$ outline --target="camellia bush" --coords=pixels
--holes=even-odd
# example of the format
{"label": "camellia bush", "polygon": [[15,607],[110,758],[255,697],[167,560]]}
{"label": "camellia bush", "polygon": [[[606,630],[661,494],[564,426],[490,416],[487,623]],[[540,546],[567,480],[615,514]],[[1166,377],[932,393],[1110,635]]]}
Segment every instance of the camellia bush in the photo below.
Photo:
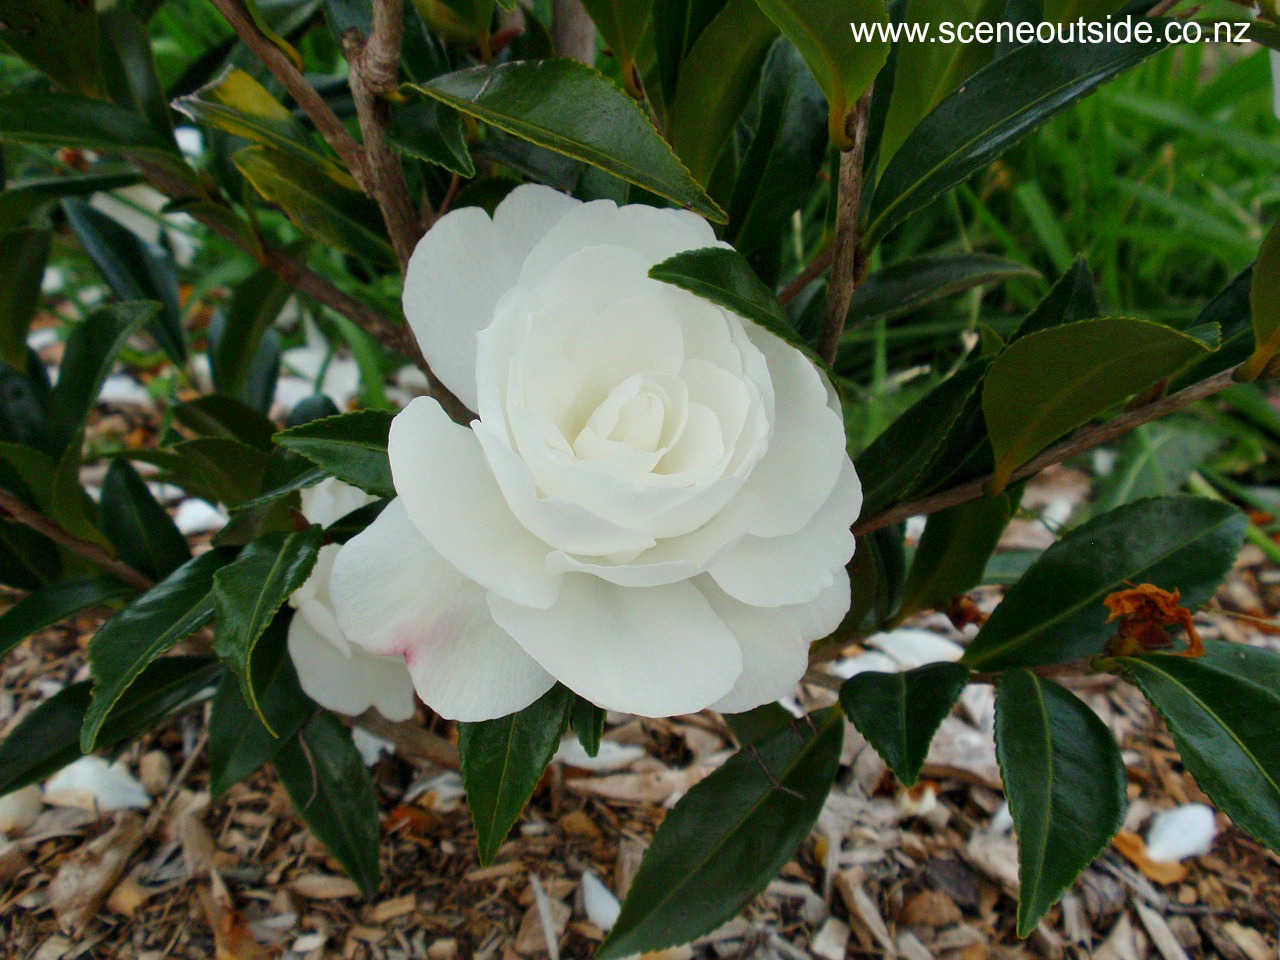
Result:
{"label": "camellia bush", "polygon": [[[1029,478],[1197,402],[1280,372],[1280,232],[1273,230],[1197,317],[1145,319],[1141,300],[1109,316],[1089,265],[1058,230],[1056,276],[1024,310],[931,335],[898,321],[943,299],[1035,278],[1033,264],[957,249],[945,205],[1053,118],[1169,47],[1178,4],[1140,0],[584,0],[584,4],[482,0],[117,1],[1,0],[3,182],[0,275],[0,580],[23,596],[0,620],[0,649],[90,607],[116,609],[88,646],[91,675],[39,704],[0,746],[0,795],[41,780],[84,753],[115,751],[194,703],[211,700],[207,753],[214,796],[270,763],[307,823],[367,895],[379,888],[376,790],[343,719],[375,711],[387,722],[457,721],[456,741],[482,862],[495,857],[568,729],[595,755],[609,710],[649,717],[719,711],[742,749],[683,797],[660,826],[600,957],[621,957],[692,940],[731,918],[777,874],[810,831],[838,772],[847,718],[906,786],[917,782],[934,733],[968,683],[995,684],[998,757],[1021,852],[1020,934],[1027,935],[1120,829],[1126,809],[1126,772],[1113,733],[1059,679],[1108,673],[1136,686],[1166,721],[1189,772],[1238,827],[1280,852],[1280,654],[1199,638],[1190,614],[1216,592],[1254,528],[1231,490],[1205,483],[1195,496],[1133,482],[1113,490],[1050,548],[1006,569],[1007,593],[956,662],[852,677],[833,706],[799,718],[780,705],[810,671],[872,633],[930,609],[964,613]],[[289,312],[354,355],[363,384],[353,411],[320,396],[294,399],[286,423],[271,420],[284,344],[277,319]],[[144,371],[164,420],[154,443],[87,449],[85,427],[104,382],[121,358]],[[1148,34],[891,45],[856,28],[950,18],[995,24],[1144,23]],[[230,523],[196,556],[143,477],[159,478],[230,512]],[[27,341],[51,254],[73,305],[55,378]],[[427,393],[395,410],[382,384],[407,364]],[[1274,47],[1280,34],[1266,4],[1256,19],[1239,7],[1240,34]],[[80,483],[86,455],[109,462],[95,498]],[[906,547],[905,521],[928,517],[915,550]]]}

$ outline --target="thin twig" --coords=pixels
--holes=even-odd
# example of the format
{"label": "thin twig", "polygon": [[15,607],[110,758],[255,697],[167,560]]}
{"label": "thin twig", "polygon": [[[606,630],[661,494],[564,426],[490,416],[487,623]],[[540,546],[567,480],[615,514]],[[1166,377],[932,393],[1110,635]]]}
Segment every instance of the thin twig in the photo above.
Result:
{"label": "thin twig", "polygon": [[[1022,479],[1123,436],[1142,425],[1167,415],[1193,403],[1210,397],[1233,385],[1236,368],[1232,368],[1140,408],[1128,411],[1106,422],[1083,428],[1068,438],[1048,448],[1014,472],[1010,482]],[[903,521],[915,515],[928,515],[984,496],[989,477],[985,477],[892,508],[858,522],[852,528],[855,535],[863,535]]]}
{"label": "thin twig", "polygon": [[778,298],[782,305],[787,305],[801,293],[816,279],[830,267],[834,259],[834,245],[829,242],[818,254],[803,271],[782,290]]}
{"label": "thin twig", "polygon": [[99,544],[76,537],[55,522],[45,517],[9,491],[0,489],[0,508],[16,521],[43,535],[55,543],[87,559],[96,566],[113,575],[124,583],[143,592],[155,585],[153,580],[117,558]]}
{"label": "thin twig", "polygon": [[312,121],[317,129],[346,165],[359,184],[368,191],[370,187],[370,179],[364,150],[304,75],[286,54],[260,30],[238,0],[212,0],[214,5],[233,28],[235,32],[263,62]]}
{"label": "thin twig", "polygon": [[853,293],[864,277],[866,268],[865,255],[861,247],[860,226],[864,164],[872,94],[870,87],[858,101],[847,122],[852,144],[840,157],[836,227],[833,255],[832,277],[828,290],[823,328],[818,343],[818,352],[829,364],[835,361]]}
{"label": "thin twig", "polygon": [[414,721],[397,722],[388,720],[375,710],[370,709],[353,721],[355,725],[362,727],[374,734],[392,742],[401,756],[411,760],[426,761],[439,766],[456,770],[460,765],[460,755],[456,745]]}
{"label": "thin twig", "polygon": [[363,136],[369,181],[364,188],[378,204],[403,271],[423,230],[410,196],[400,158],[388,145],[385,134],[391,119],[389,98],[398,88],[400,55],[404,29],[403,0],[374,0],[371,33],[366,40],[355,27],[344,32],[342,42],[350,67],[349,83]]}

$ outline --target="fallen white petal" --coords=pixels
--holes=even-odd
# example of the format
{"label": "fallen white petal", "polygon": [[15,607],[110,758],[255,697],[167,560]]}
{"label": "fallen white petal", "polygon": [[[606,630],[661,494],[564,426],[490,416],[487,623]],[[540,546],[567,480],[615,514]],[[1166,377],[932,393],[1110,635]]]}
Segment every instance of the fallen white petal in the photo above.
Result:
{"label": "fallen white petal", "polygon": [[228,517],[223,511],[203,499],[191,498],[182,502],[175,513],[174,520],[180,532],[187,536],[213,532],[223,528],[228,523]]}
{"label": "fallen white petal", "polygon": [[831,666],[831,672],[842,679],[849,679],[854,676],[866,672],[899,672],[900,668],[898,663],[890,657],[882,653],[872,651],[835,661]]}
{"label": "fallen white petal", "polygon": [[103,383],[98,396],[98,402],[121,405],[149,407],[153,405],[153,398],[144,386],[132,377],[122,374],[107,376]]}
{"label": "fallen white petal", "polygon": [[384,753],[391,756],[395,755],[395,746],[393,742],[371,733],[358,726],[353,728],[353,742],[367,768],[375,765]]}
{"label": "fallen white petal", "polygon": [[607,932],[612,929],[617,920],[621,910],[620,902],[611,890],[590,870],[582,872],[582,885],[583,906],[589,921],[601,930]]}
{"label": "fallen white petal", "polygon": [[611,771],[625,768],[645,755],[644,748],[637,745],[624,745],[608,740],[602,740],[596,757],[590,757],[582,747],[576,736],[570,736],[563,740],[554,758],[565,764],[576,768],[597,772]]}
{"label": "fallen white petal", "polygon": [[1184,805],[1162,812],[1154,817],[1147,836],[1147,853],[1151,860],[1161,863],[1174,863],[1209,852],[1218,831],[1215,811],[1206,805],[1193,803]]}
{"label": "fallen white petal", "polygon": [[898,662],[900,669],[908,670],[932,663],[956,661],[963,655],[963,648],[950,639],[930,631],[910,628],[901,628],[872,636],[865,641],[865,645],[876,648]]}
{"label": "fallen white petal", "polygon": [[35,822],[42,810],[41,792],[38,785],[33,784],[0,797],[0,832],[10,837],[22,834]]}
{"label": "fallen white petal", "polygon": [[45,784],[44,801],[52,805],[111,811],[131,808],[144,809],[150,805],[151,799],[143,786],[122,763],[111,764],[97,756],[85,756],[74,762],[55,775]]}

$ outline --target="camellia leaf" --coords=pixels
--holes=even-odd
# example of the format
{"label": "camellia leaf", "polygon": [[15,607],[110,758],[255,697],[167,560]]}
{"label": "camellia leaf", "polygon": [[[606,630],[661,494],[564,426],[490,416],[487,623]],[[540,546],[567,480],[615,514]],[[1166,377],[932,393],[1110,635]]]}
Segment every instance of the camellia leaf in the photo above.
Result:
{"label": "camellia leaf", "polygon": [[607,712],[584,698],[574,695],[570,713],[571,724],[580,744],[589,757],[597,757],[604,731]]}
{"label": "camellia leaf", "polygon": [[100,172],[59,176],[25,178],[9,182],[0,194],[0,227],[8,229],[21,227],[37,211],[68,196],[81,196],[135,185],[141,181],[141,175],[130,169],[125,168],[110,172]]}
{"label": "camellia leaf", "polygon": [[724,247],[708,247],[680,253],[652,267],[648,276],[689,291],[758,324],[785,341],[807,352],[812,351],[795,330],[773,291],[761,281],[744,257],[733,249]]}
{"label": "camellia leaf", "polygon": [[[43,780],[81,756],[81,731],[91,707],[91,683],[85,680],[66,687],[30,712],[0,745],[0,796]],[[98,746],[105,749],[120,746],[143,734],[153,732],[161,719],[208,696],[222,669],[216,658],[207,656],[170,656],[150,664],[141,673],[135,693],[112,709],[97,733]]]}
{"label": "camellia leaf", "polygon": [[1097,290],[1087,264],[1083,257],[1078,257],[1048,293],[1024,319],[1008,342],[1012,343],[1023,336],[1060,326],[1100,316],[1101,311]]}
{"label": "camellia leaf", "polygon": [[673,99],[682,65],[690,50],[705,28],[726,5],[727,0],[654,0],[653,7],[654,41],[664,103],[670,103]]}
{"label": "camellia leaf", "polygon": [[168,100],[157,73],[150,36],[146,26],[136,14],[122,6],[101,11],[99,18],[103,77],[110,99],[144,117],[151,128],[172,139],[173,126]]}
{"label": "camellia leaf", "polygon": [[404,104],[394,111],[387,135],[388,142],[403,154],[434,163],[465,178],[475,177],[475,164],[467,145],[464,124],[458,111],[437,100],[423,100]]}
{"label": "camellia leaf", "polygon": [[128,564],[157,580],[167,576],[191,558],[190,548],[168,512],[159,504],[137,472],[125,461],[117,459],[111,462],[103,483],[100,510],[102,531]]}
{"label": "camellia leaf", "polygon": [[964,654],[964,661],[976,669],[997,670],[1062,662],[1099,655],[1116,631],[1103,602],[1107,595],[1129,584],[1152,583],[1166,590],[1181,590],[1183,606],[1193,609],[1210,598],[1232,566],[1242,544],[1247,526],[1247,517],[1230,504],[1199,497],[1175,496],[1146,499],[1121,507],[1077,527],[1044,552],[998,606]]}
{"label": "camellia leaf", "polygon": [[856,28],[872,29],[877,25],[888,25],[889,19],[884,0],[757,0],[762,10],[795,45],[811,68],[829,103],[828,131],[832,143],[839,149],[847,149],[852,143],[847,121],[857,101],[874,80],[888,57],[890,44],[881,37],[857,37]]}
{"label": "camellia leaf", "polygon": [[583,0],[583,4],[622,69],[624,80],[631,90],[630,74],[635,68],[637,52],[649,21],[654,0]]}
{"label": "camellia leaf", "polygon": [[20,600],[0,616],[0,656],[4,655],[37,631],[56,624],[81,611],[133,596],[137,591],[112,577],[104,575],[66,581],[42,587]]}
{"label": "camellia leaf", "polygon": [[567,726],[571,694],[564,686],[557,684],[529,707],[503,718],[483,722],[459,724],[459,747],[463,779],[477,834],[477,844],[481,864],[491,863],[526,805],[556,750]]}
{"label": "camellia leaf", "polygon": [[842,685],[840,692],[841,703],[848,717],[904,785],[911,786],[917,782],[933,739],[942,722],[949,714],[968,683],[970,671],[962,665],[954,663],[934,663],[901,673],[859,673]]}
{"label": "camellia leaf", "polygon": [[176,266],[167,254],[146,242],[112,218],[79,200],[65,200],[63,206],[81,244],[121,301],[154,301],[160,305],[161,311],[150,324],[149,330],[174,363],[183,364],[186,356]]}
{"label": "camellia leaf", "polygon": [[356,182],[317,143],[310,131],[285,107],[248,73],[234,66],[229,66],[216,79],[192,93],[173,102],[173,106],[199,124],[210,126],[252,142],[292,156],[306,164],[321,168],[340,185],[352,190],[358,189]]}
{"label": "camellia leaf", "polygon": [[153,303],[124,303],[100,308],[75,327],[68,338],[52,399],[55,415],[66,438],[80,431],[105,381],[126,341],[143,325],[158,314],[158,305]]}
{"label": "camellia leaf", "polygon": [[692,789],[676,804],[659,828],[628,893],[617,922],[596,957],[608,960],[682,944],[713,930],[732,917],[773,879],[811,830],[831,788],[839,763],[844,725],[841,711],[833,709],[811,716],[812,724],[798,723],[761,740],[738,753]]}
{"label": "camellia leaf", "polygon": [[1280,348],[1280,222],[1272,226],[1263,244],[1253,271],[1250,297],[1255,345],[1254,352],[1240,374],[1241,380],[1252,380],[1263,374]]}
{"label": "camellia leaf", "polygon": [[257,698],[259,685],[253,676],[254,649],[284,603],[306,581],[314,566],[323,537],[322,528],[313,525],[301,531],[270,533],[249,544],[233,562],[220,569],[214,577],[212,598],[218,622],[214,637],[214,650],[240,676],[242,695],[270,733],[277,735]]}
{"label": "camellia leaf", "polygon": [[1028,937],[1048,911],[1106,847],[1123,825],[1127,802],[1125,767],[1113,735],[1092,709],[1062,687],[1021,668],[1004,674],[998,683],[996,703],[996,745],[1003,781],[1019,843],[1020,878],[1018,934]]}
{"label": "camellia leaf", "polygon": [[1280,656],[1271,651],[1209,640],[1202,658],[1189,658],[1157,653],[1115,660],[1161,714],[1173,736],[1183,762],[1199,784],[1232,821],[1274,851],[1280,851],[1280,739],[1276,735],[1275,719],[1280,713]]}
{"label": "camellia leaf", "polygon": [[786,38],[776,39],[763,67],[760,86],[760,119],[737,176],[729,209],[729,226],[725,237],[745,256],[750,257],[770,248],[809,195],[822,164],[826,143],[823,119],[826,115],[826,100],[800,54]]}
{"label": "camellia leaf", "polygon": [[87,753],[98,745],[105,721],[145,668],[181,640],[189,636],[210,622],[214,613],[212,591],[215,573],[229,561],[229,554],[214,550],[189,561],[106,623],[91,640],[89,650],[91,672],[94,682],[92,703],[87,712],[80,738],[81,748]]}
{"label": "camellia leaf", "polygon": [[1120,448],[1111,472],[1097,480],[1089,508],[1091,513],[1100,513],[1146,497],[1174,495],[1181,491],[1191,473],[1195,471],[1217,450],[1227,442],[1227,438],[1205,424],[1187,417],[1185,420],[1163,421],[1143,425],[1132,432]]}
{"label": "camellia leaf", "polygon": [[1058,439],[1113,406],[1197,360],[1216,347],[1216,330],[1210,342],[1193,335],[1148,321],[1125,318],[1102,318],[1063,325],[1029,334],[1009,345],[992,363],[983,388],[983,409],[996,464],[989,489],[992,493],[1002,491],[1018,467]]}
{"label": "camellia leaf", "polygon": [[225,315],[225,321],[209,353],[211,371],[216,387],[231,398],[243,399],[248,396],[252,370],[264,338],[294,293],[293,288],[283,282],[271,267],[262,267],[236,286]]}
{"label": "camellia leaf", "polygon": [[1016,509],[1018,497],[1007,493],[959,504],[930,516],[912,561],[898,616],[903,617],[920,610],[929,609],[951,598],[965,593],[980,583],[988,561]]}
{"label": "camellia leaf", "polygon": [[25,228],[6,232],[0,239],[6,256],[0,264],[0,361],[17,370],[25,368],[27,357],[27,336],[36,311],[40,304],[41,284],[50,249],[51,234],[50,230]]}
{"label": "camellia leaf", "polygon": [[[619,88],[592,68],[571,60],[562,58],[539,62],[517,62],[491,67],[472,68],[438,77],[414,89],[522,139],[589,164],[721,223],[727,219],[667,146],[638,105]],[[584,104],[591,104],[591,110],[579,109]]]}
{"label": "camellia leaf", "polygon": [[961,88],[940,103],[911,133],[882,174],[872,198],[866,242],[869,246],[928,203],[985,166],[1053,116],[1117,76],[1166,48],[1161,20],[1154,23],[1155,40],[1147,43],[1035,43],[1016,49],[973,75]]}
{"label": "camellia leaf", "polygon": [[393,414],[385,411],[359,411],[312,421],[276,434],[275,442],[305,457],[335,477],[379,497],[390,499],[396,495],[387,454],[387,444]]}
{"label": "camellia leaf", "polygon": [[855,292],[849,307],[848,325],[852,327],[880,319],[889,320],[914,312],[929,304],[977,287],[992,285],[1016,277],[1034,277],[1040,275],[1034,268],[987,254],[971,253],[948,256],[925,256],[900,262],[871,274]]}
{"label": "camellia leaf", "polygon": [[4,26],[0,34],[0,42],[33,66],[47,74],[66,90],[89,97],[101,97],[104,91],[99,65],[99,41],[98,22],[94,4],[70,2],[66,0],[7,0],[3,13]]}
{"label": "camellia leaf", "polygon": [[234,398],[219,394],[209,394],[186,401],[170,409],[175,422],[201,436],[234,440],[270,454],[274,451],[272,440],[277,428],[274,423],[257,410]]}
{"label": "camellia leaf", "polygon": [[190,175],[172,139],[165,134],[152,128],[143,117],[123,106],[74,94],[27,91],[0,96],[0,138],[36,145],[97,150],[107,152],[138,152]]}
{"label": "camellia leaf", "polygon": [[728,0],[721,11],[702,30],[680,68],[679,79],[670,105],[667,135],[672,147],[698,183],[707,186],[746,103],[755,87],[768,51],[778,35],[778,29],[752,0]]}
{"label": "camellia leaf", "polygon": [[351,733],[332,713],[321,711],[293,738],[285,742],[274,758],[274,766],[297,811],[315,835],[341,864],[368,899],[375,894],[381,881],[379,858],[381,828],[376,791],[370,774],[353,742]]}
{"label": "camellia leaf", "polygon": [[318,240],[359,257],[381,263],[395,263],[395,256],[381,228],[381,218],[375,203],[363,194],[351,189],[328,173],[327,168],[319,167],[273,148],[254,145],[237,151],[232,158],[236,167],[265,199],[279,206],[298,227]]}
{"label": "camellia leaf", "polygon": [[224,674],[213,701],[209,727],[208,754],[211,792],[216,797],[275,757],[287,741],[295,736],[317,709],[315,703],[302,691],[287,645],[289,617],[278,616],[254,648],[250,673],[256,688],[256,701],[270,725],[264,725],[242,695],[240,682],[232,672]]}

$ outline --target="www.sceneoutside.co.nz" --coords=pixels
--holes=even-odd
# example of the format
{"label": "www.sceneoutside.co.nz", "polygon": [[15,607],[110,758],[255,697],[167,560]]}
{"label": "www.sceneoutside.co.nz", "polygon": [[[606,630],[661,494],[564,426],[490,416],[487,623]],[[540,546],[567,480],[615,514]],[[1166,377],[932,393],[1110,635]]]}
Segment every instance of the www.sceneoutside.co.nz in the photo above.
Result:
{"label": "www.sceneoutside.co.nz", "polygon": [[1088,21],[1081,19],[1065,23],[961,22],[944,21],[936,24],[926,22],[850,23],[856,42],[978,44],[1083,43],[1148,43],[1162,39],[1169,44],[1192,43],[1247,43],[1250,24],[1221,21],[1204,23],[1193,20],[1153,20],[1138,18],[1115,18],[1108,16],[1105,21]]}

